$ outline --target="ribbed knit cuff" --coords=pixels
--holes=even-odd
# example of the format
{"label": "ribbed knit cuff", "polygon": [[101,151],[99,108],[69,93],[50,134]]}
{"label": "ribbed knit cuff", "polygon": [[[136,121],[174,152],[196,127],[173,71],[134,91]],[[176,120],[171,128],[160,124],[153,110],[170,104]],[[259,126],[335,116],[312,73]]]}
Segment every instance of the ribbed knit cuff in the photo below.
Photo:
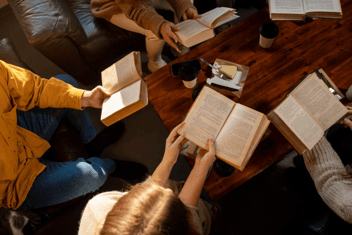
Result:
{"label": "ribbed knit cuff", "polygon": [[162,38],[160,32],[161,25],[165,22],[167,22],[164,18],[155,11],[155,9],[151,9],[149,10],[142,13],[144,14],[140,17],[144,19],[142,21],[141,19],[142,27],[144,28],[152,31],[158,38]]}
{"label": "ribbed knit cuff", "polygon": [[191,0],[175,0],[173,1],[169,1],[170,4],[175,11],[178,21],[182,21],[181,20],[182,15],[186,12],[187,9],[192,8],[196,9],[196,7],[189,1]]}
{"label": "ribbed knit cuff", "polygon": [[70,97],[72,97],[74,101],[77,101],[73,103],[75,107],[73,107],[74,109],[83,110],[83,108],[81,106],[81,102],[82,96],[85,91],[86,90],[84,90],[77,88],[73,87],[69,92]]}

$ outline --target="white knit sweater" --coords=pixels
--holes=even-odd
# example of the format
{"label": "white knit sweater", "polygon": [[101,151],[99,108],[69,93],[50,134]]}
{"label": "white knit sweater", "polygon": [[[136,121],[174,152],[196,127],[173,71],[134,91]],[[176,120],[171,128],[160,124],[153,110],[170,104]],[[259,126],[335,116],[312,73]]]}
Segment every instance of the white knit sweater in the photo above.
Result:
{"label": "white knit sweater", "polygon": [[339,157],[325,137],[321,137],[323,138],[315,145],[311,151],[307,151],[303,154],[304,158],[305,164],[315,184],[317,191],[324,201],[336,214],[349,223],[352,223],[352,178],[348,174]]}

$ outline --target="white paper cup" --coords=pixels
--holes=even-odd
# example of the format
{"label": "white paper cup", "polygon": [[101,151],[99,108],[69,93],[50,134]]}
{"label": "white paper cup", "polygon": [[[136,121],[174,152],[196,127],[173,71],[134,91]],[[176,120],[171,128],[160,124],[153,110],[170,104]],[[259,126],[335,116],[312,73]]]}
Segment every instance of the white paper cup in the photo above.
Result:
{"label": "white paper cup", "polygon": [[346,98],[350,101],[352,101],[352,84],[347,91],[346,94]]}
{"label": "white paper cup", "polygon": [[261,47],[266,48],[272,47],[271,46],[272,44],[279,32],[279,30],[276,24],[272,22],[266,22],[259,28],[260,36],[259,43]]}
{"label": "white paper cup", "polygon": [[267,48],[271,47],[272,44],[275,38],[265,38],[264,36],[260,35],[260,39],[259,43],[262,48]]}
{"label": "white paper cup", "polygon": [[183,81],[185,87],[190,89],[195,87],[197,83],[197,77],[191,81],[187,81],[183,80]]}
{"label": "white paper cup", "polygon": [[190,89],[196,86],[197,80],[198,71],[197,68],[189,64],[185,64],[178,70],[178,74],[182,80],[185,86],[185,87]]}

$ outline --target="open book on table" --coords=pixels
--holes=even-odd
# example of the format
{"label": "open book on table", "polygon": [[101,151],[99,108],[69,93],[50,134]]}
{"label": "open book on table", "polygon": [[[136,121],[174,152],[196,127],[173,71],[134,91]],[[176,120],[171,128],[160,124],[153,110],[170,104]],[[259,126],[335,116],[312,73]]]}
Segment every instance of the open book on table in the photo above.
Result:
{"label": "open book on table", "polygon": [[105,99],[102,106],[101,121],[107,126],[108,126],[145,107],[148,103],[147,84],[141,76],[142,74],[140,52],[132,52],[126,56],[103,71],[102,72],[102,86],[112,93],[113,93],[109,98]]}
{"label": "open book on table", "polygon": [[270,122],[265,115],[248,107],[235,102],[205,85],[190,109],[185,120],[185,124],[179,133],[185,133],[185,138],[191,141],[198,146],[204,149],[208,149],[207,140],[212,137],[215,140],[216,156],[222,160],[242,171],[245,167],[265,132]]}
{"label": "open book on table", "polygon": [[341,7],[340,0],[270,0],[269,6],[270,16],[271,20],[305,20],[307,16],[314,19],[317,18],[323,18],[342,19],[342,11]]}
{"label": "open book on table", "polygon": [[[307,76],[268,114],[268,117],[274,125],[300,154],[307,150],[311,150],[324,134],[324,131],[331,127],[335,123],[337,122],[347,114],[347,109],[329,90],[328,86],[314,73]],[[327,76],[321,68],[320,70],[319,70],[342,98],[342,94]]]}
{"label": "open book on table", "polygon": [[201,15],[201,18],[197,19],[193,19],[184,21],[175,25],[179,27],[179,31],[175,31],[175,33],[178,37],[180,42],[187,47],[191,47],[204,41],[214,37],[215,35],[214,28],[224,24],[235,19],[240,16],[235,15],[235,9],[231,8],[223,7],[218,7]]}

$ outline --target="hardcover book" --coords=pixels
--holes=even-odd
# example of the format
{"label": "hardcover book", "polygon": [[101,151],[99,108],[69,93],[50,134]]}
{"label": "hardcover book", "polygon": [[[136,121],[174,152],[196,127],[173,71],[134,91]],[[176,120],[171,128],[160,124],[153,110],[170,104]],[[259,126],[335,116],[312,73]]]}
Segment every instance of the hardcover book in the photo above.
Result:
{"label": "hardcover book", "polygon": [[112,93],[113,93],[109,98],[105,99],[102,106],[101,121],[107,126],[108,126],[122,119],[146,106],[148,102],[147,84],[141,76],[142,74],[140,52],[132,52],[126,56],[103,71],[102,72],[102,86]]}
{"label": "hardcover book", "polygon": [[190,109],[185,120],[185,124],[179,133],[185,133],[185,138],[189,140],[198,146],[204,149],[208,149],[207,140],[212,137],[215,140],[216,156],[222,160],[242,171],[245,167],[265,132],[270,122],[264,114],[245,106],[235,102],[205,85]]}

